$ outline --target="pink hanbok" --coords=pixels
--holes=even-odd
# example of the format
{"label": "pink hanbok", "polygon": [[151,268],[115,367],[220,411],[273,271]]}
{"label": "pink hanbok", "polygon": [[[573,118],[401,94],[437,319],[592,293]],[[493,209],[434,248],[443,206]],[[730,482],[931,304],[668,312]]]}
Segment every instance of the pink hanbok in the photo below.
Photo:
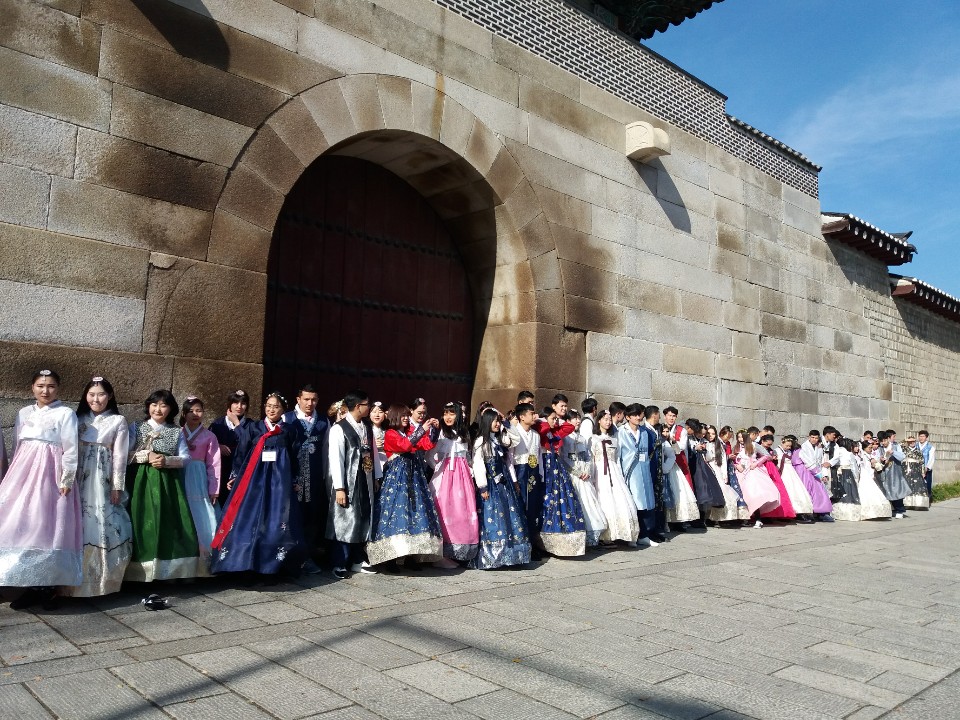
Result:
{"label": "pink hanbok", "polygon": [[192,433],[187,427],[183,427],[183,436],[186,441],[191,460],[185,465],[184,476],[184,489],[190,511],[197,533],[200,558],[208,559],[211,552],[211,545],[218,523],[216,509],[209,497],[218,495],[220,487],[221,465],[221,457],[218,438],[210,431],[200,426]]}
{"label": "pink hanbok", "polygon": [[468,446],[463,440],[446,438],[442,433],[436,444],[427,457],[434,470],[430,485],[442,531],[444,557],[459,561],[470,561],[477,555],[479,548],[479,527],[476,500],[476,489],[471,472]]}
{"label": "pink hanbok", "polygon": [[21,409],[16,419],[12,460],[0,488],[0,586],[23,587],[78,586],[82,580],[83,542],[81,505],[78,492],[60,495],[61,488],[73,488],[78,466],[78,421],[75,412],[58,400],[43,407],[32,405]]}
{"label": "pink hanbok", "polygon": [[777,488],[764,468],[767,462],[766,458],[758,457],[757,452],[749,455],[742,448],[737,456],[736,473],[744,501],[751,516],[758,512],[763,513],[771,511],[780,505],[780,494]]}

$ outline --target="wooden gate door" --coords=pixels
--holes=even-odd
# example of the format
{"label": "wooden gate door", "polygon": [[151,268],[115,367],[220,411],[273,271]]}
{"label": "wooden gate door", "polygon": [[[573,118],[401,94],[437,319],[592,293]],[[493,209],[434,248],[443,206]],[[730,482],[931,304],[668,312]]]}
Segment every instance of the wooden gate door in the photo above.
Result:
{"label": "wooden gate door", "polygon": [[374,401],[408,403],[418,395],[427,399],[433,413],[449,400],[471,401],[475,358],[471,294],[460,255],[437,215],[416,190],[382,167],[356,158],[332,156],[322,157],[305,172],[286,199],[273,236],[268,265],[268,294],[264,340],[264,392],[278,390],[292,402],[298,387],[312,383],[320,393],[321,412],[352,388],[366,389]]}

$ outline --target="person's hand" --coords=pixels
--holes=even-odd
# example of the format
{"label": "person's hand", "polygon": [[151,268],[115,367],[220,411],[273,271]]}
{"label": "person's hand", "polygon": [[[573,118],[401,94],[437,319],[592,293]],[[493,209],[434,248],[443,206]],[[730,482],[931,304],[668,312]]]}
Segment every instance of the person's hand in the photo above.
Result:
{"label": "person's hand", "polygon": [[488,500],[490,496],[489,491],[484,490],[486,491],[481,492],[481,496],[484,501]]}
{"label": "person's hand", "polygon": [[118,489],[111,490],[110,501],[113,505],[118,505],[120,502],[120,497],[121,493]]}
{"label": "person's hand", "polygon": [[66,497],[71,492],[71,488],[69,487],[64,487],[59,489],[59,492],[62,497]]}
{"label": "person's hand", "polygon": [[348,507],[348,499],[347,494],[345,489],[338,489],[336,492],[336,502],[339,506],[344,508]]}
{"label": "person's hand", "polygon": [[221,443],[219,446],[222,457],[229,457],[232,453],[229,447]]}
{"label": "person's hand", "polygon": [[579,476],[581,480],[588,480],[590,476],[589,473],[584,473]]}
{"label": "person's hand", "polygon": [[227,484],[227,488],[228,490],[232,490],[234,485],[235,480],[236,479],[232,477],[228,480]]}
{"label": "person's hand", "polygon": [[439,420],[436,418],[431,418],[426,421],[425,426],[432,428],[439,428]]}
{"label": "person's hand", "polygon": [[217,501],[218,497],[218,494],[212,494],[208,496],[211,503],[212,504],[213,504]]}
{"label": "person's hand", "polygon": [[155,468],[164,468],[166,465],[166,456],[157,453],[151,452],[148,457],[148,461],[151,466]]}

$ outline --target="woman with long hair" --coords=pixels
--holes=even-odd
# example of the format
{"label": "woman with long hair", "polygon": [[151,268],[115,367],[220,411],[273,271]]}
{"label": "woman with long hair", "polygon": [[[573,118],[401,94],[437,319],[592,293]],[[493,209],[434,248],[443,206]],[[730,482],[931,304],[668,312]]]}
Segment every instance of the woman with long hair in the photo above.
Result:
{"label": "woman with long hair", "polygon": [[707,518],[714,522],[723,522],[742,521],[749,518],[746,505],[737,491],[730,485],[729,478],[727,452],[715,426],[707,424],[704,442],[704,463],[714,475],[720,487],[724,497],[724,507],[711,507]]}
{"label": "woman with long hair", "polygon": [[639,536],[639,526],[636,504],[623,476],[618,459],[618,446],[617,433],[611,413],[607,409],[599,410],[593,425],[593,434],[590,438],[590,448],[599,504],[606,520],[606,527],[599,539],[601,543],[613,543],[618,541],[635,544]]}
{"label": "woman with long hair", "polygon": [[191,458],[184,468],[184,485],[190,511],[197,531],[200,554],[203,561],[209,562],[211,544],[217,525],[216,503],[220,489],[221,471],[221,457],[219,443],[215,435],[203,427],[204,404],[197,396],[187,396],[181,411],[180,422]]}
{"label": "woman with long hair", "polygon": [[127,508],[126,469],[130,429],[119,411],[113,387],[103,376],[95,376],[84,387],[78,407],[80,455],[76,486],[82,509],[83,537],[83,582],[78,586],[66,589],[64,593],[77,597],[101,596],[119,591],[132,553],[132,524]]}
{"label": "woman with long hair", "polygon": [[247,417],[250,401],[249,395],[244,390],[236,390],[227,395],[227,409],[225,414],[219,417],[212,422],[208,429],[217,437],[221,457],[220,484],[217,501],[221,507],[225,505],[229,491],[227,485],[233,474],[234,455],[241,435],[254,421]]}
{"label": "woman with long hair", "polygon": [[742,431],[738,435],[740,449],[736,457],[736,469],[738,481],[751,518],[755,520],[754,528],[762,528],[763,524],[760,518],[761,513],[766,513],[779,507],[781,495],[765,468],[769,459],[765,454],[757,452],[749,435]]}

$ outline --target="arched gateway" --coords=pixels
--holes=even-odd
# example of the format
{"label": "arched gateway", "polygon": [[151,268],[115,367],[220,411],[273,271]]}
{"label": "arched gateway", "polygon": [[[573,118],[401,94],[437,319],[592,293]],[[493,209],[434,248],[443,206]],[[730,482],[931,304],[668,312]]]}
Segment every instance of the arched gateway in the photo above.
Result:
{"label": "arched gateway", "polygon": [[552,365],[541,356],[555,357],[563,338],[564,311],[555,241],[533,188],[502,141],[475,116],[442,91],[405,78],[363,74],[327,81],[286,102],[255,134],[226,181],[213,228],[230,227],[231,243],[262,243],[271,233],[263,336],[264,388],[289,390],[308,380],[332,397],[358,383],[387,400],[406,400],[410,392],[426,394],[432,403],[456,398],[471,402],[483,397],[508,407],[517,387],[538,387],[538,373]]}

